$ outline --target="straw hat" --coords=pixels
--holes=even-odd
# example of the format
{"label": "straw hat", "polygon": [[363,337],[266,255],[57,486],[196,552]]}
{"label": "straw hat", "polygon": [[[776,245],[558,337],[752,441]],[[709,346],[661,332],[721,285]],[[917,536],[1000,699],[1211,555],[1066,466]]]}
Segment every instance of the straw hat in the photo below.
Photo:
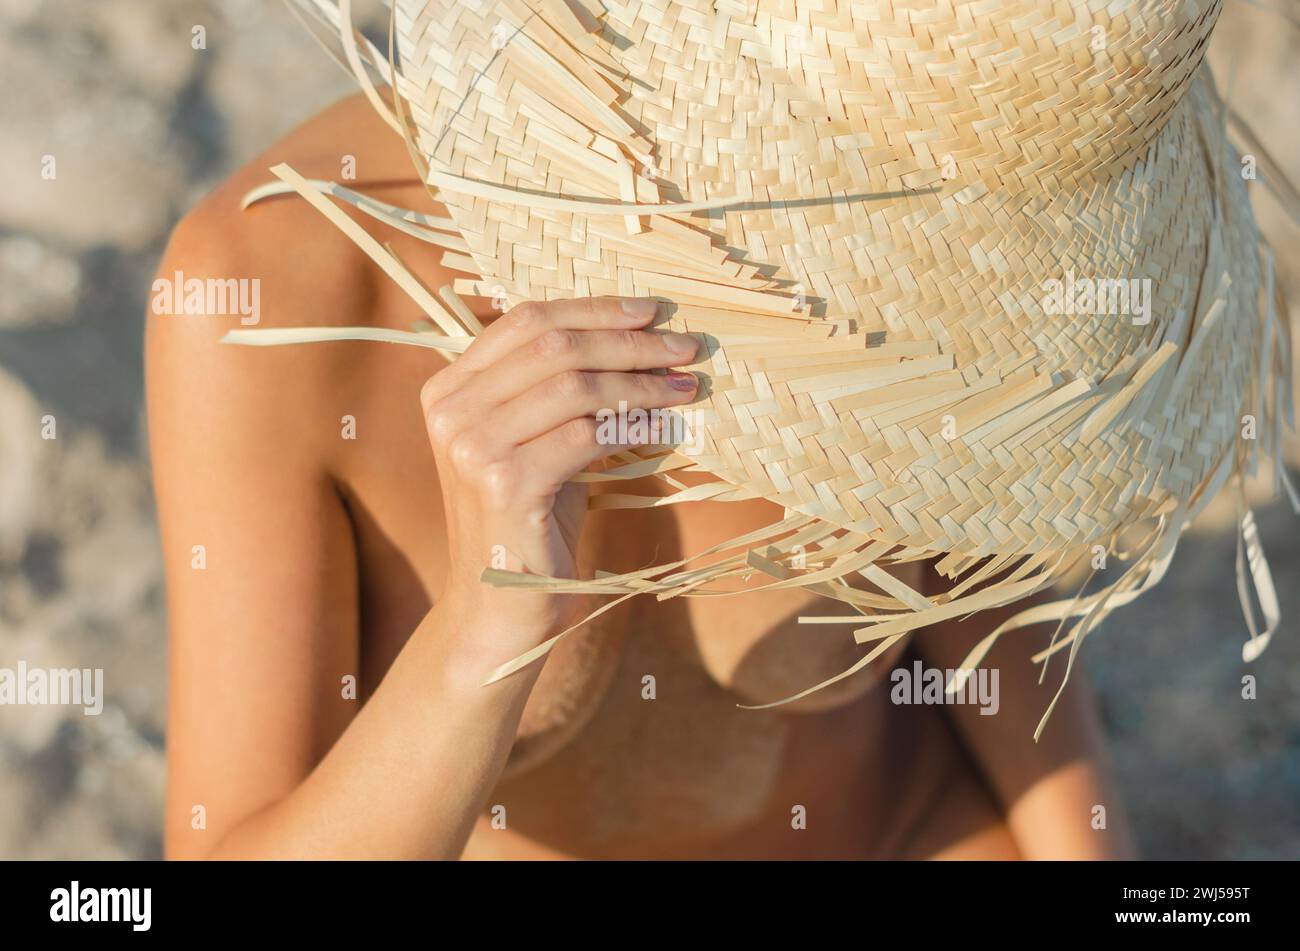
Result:
{"label": "straw hat", "polygon": [[[855,670],[917,627],[1028,597],[1079,567],[1107,565],[1077,598],[1029,609],[991,635],[962,665],[969,671],[1003,631],[1044,620],[1073,621],[1040,656],[1076,648],[1095,623],[1160,580],[1182,529],[1222,486],[1253,472],[1261,455],[1275,457],[1284,416],[1290,423],[1288,338],[1272,270],[1204,56],[1221,0],[818,0],[397,0],[392,28],[400,54],[395,64],[351,30],[348,1],[298,0],[318,23],[338,31],[344,56],[379,110],[401,134],[451,220],[408,213],[279,167],[267,194],[292,187],[352,234],[413,296],[436,326],[408,335],[360,329],[350,335],[461,350],[479,327],[457,294],[487,294],[509,302],[604,294],[655,295],[670,303],[664,328],[700,335],[707,345],[694,451],[641,451],[591,480],[656,475],[676,488],[666,499],[597,495],[595,505],[644,505],[696,499],[767,499],[785,507],[783,520],[706,558],[583,583],[488,571],[489,582],[621,595],[704,593],[722,579],[757,573],[846,602],[854,636],[871,647]],[[482,277],[433,294],[321,194],[327,193],[446,248],[446,263]],[[1277,626],[1277,600],[1247,510],[1241,537],[1264,620],[1245,648],[1254,657]],[[886,565],[932,558],[953,587],[926,597],[883,570]],[[313,332],[237,331],[231,338],[260,344],[323,338]],[[684,489],[671,473],[687,467],[716,476],[713,485]],[[393,110],[366,74],[390,78],[400,100]],[[550,645],[497,670],[504,677]],[[848,586],[856,574],[876,590]]]}

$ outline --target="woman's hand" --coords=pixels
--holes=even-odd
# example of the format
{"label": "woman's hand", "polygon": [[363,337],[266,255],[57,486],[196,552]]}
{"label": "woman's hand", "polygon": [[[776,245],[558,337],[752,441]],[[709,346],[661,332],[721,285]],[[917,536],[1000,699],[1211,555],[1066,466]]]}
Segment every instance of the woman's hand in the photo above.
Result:
{"label": "woman's hand", "polygon": [[575,577],[577,544],[586,509],[587,487],[567,481],[594,461],[635,444],[601,442],[596,414],[602,410],[667,408],[692,401],[699,381],[689,372],[654,374],[639,371],[686,365],[694,359],[699,342],[690,335],[647,331],[659,308],[653,299],[604,297],[520,304],[492,323],[455,363],[427,380],[420,396],[443,491],[451,566],[441,602],[462,622],[454,626],[472,642],[475,619],[491,615],[493,631],[510,630],[510,644],[473,645],[496,664],[536,645],[574,617],[574,596],[495,589],[479,580],[483,569],[493,564],[555,577]]}

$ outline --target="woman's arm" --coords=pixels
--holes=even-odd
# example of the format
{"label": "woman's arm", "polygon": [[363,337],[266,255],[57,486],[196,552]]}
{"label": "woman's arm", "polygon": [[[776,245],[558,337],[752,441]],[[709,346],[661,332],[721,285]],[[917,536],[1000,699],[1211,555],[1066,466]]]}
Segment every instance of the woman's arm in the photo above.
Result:
{"label": "woman's arm", "polygon": [[[455,856],[473,820],[477,797],[507,754],[513,726],[536,671],[484,690],[438,655],[454,641],[445,634],[455,621],[443,607],[427,616],[362,711],[343,695],[343,676],[359,676],[357,565],[348,513],[321,461],[326,451],[311,434],[334,428],[338,415],[319,398],[345,371],[325,349],[276,352],[276,359],[216,342],[233,321],[213,315],[149,316],[147,344],[149,427],[168,588],[170,670],[166,850],[171,857]],[[345,309],[365,306],[336,262],[307,262],[326,287],[293,286],[288,274],[268,274],[241,250],[242,222],[201,213],[182,223],[158,274],[262,280],[262,308],[285,324],[322,322],[320,313],[304,313],[333,295]],[[281,216],[266,215],[259,224],[273,230]]]}
{"label": "woman's arm", "polygon": [[[644,408],[677,405],[694,395],[681,378],[625,372],[690,362],[694,340],[673,352],[664,336],[645,332],[654,310],[603,300],[527,307],[501,317],[454,365],[435,374],[421,394],[447,514],[448,577],[441,595],[362,708],[342,696],[342,676],[357,673],[359,641],[354,543],[345,507],[322,461],[330,450],[318,441],[337,436],[337,413],[319,402],[346,373],[347,346],[278,351],[282,357],[216,343],[231,322],[210,316],[150,316],[147,345],[149,427],[168,585],[170,661],[166,852],[173,857],[453,857],[458,855],[504,764],[540,663],[489,687],[479,686],[488,670],[552,635],[574,610],[566,598],[491,590],[478,580],[498,544],[536,571],[571,576],[586,492],[566,481],[593,460],[627,447],[597,443],[592,413],[623,400]],[[321,250],[262,283],[262,308],[282,325],[321,323],[321,307],[361,315],[369,304],[366,280],[340,280],[340,260]],[[227,222],[207,225],[201,215],[178,228],[159,276],[250,278],[262,275]],[[272,247],[291,245],[269,214],[259,221]]]}
{"label": "woman's arm", "polygon": [[[1099,859],[1135,857],[1127,823],[1110,769],[1095,705],[1081,664],[1077,664],[1040,740],[1036,744],[1032,734],[1056,690],[1065,668],[1065,655],[1054,656],[1043,684],[1039,684],[1040,667],[1029,658],[1045,644],[1053,625],[1039,626],[1005,633],[980,665],[998,674],[997,713],[983,716],[978,705],[948,705],[946,711],[1004,809],[1022,855],[1031,859]],[[916,647],[925,665],[946,670],[957,668],[974,645],[1000,623],[1034,603],[1056,599],[1043,597],[935,626],[918,633]],[[1104,807],[1105,829],[1095,828],[1098,807]],[[927,566],[932,591],[938,580]]]}

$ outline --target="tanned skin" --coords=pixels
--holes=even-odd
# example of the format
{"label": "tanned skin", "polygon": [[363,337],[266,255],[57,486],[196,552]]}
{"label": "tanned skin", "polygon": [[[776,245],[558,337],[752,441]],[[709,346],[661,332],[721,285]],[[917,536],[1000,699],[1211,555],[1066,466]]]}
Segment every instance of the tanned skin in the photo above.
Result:
{"label": "tanned skin", "polygon": [[[682,557],[781,516],[769,502],[709,503],[586,515],[587,489],[567,481],[617,448],[596,443],[590,416],[602,406],[682,407],[695,398],[694,342],[653,331],[653,310],[613,298],[523,305],[499,315],[488,300],[470,300],[488,329],[455,364],[426,349],[351,342],[262,349],[220,344],[237,317],[149,315],[146,345],[149,429],[168,585],[170,689],[166,853],[175,858],[756,857],[1112,858],[1132,851],[1086,685],[1077,669],[1040,743],[1031,734],[1055,687],[1027,658],[1045,639],[1042,630],[1010,633],[986,661],[1000,671],[1000,710],[892,704],[887,674],[899,662],[951,668],[1008,610],[932,627],[864,673],[790,706],[754,712],[736,706],[781,698],[840,671],[862,654],[843,628],[798,626],[799,614],[843,614],[842,605],[796,590],[723,598],[633,599],[562,641],[551,656],[487,688],[486,672],[551,636],[598,604],[581,597],[515,593],[481,584],[480,572],[502,548],[534,571],[565,575],[628,570]],[[356,190],[408,208],[443,213],[417,180],[402,142],[355,96],[326,109],[234,174],[179,222],[159,269],[160,277],[260,279],[262,327],[363,325],[407,329],[421,315],[397,287],[303,200],[284,195],[240,211],[240,198],[284,161],[309,178],[339,179],[343,155],[356,156]],[[442,266],[439,250],[347,210],[434,289],[463,276]],[[936,590],[930,568],[910,565],[899,575],[923,590]],[[613,491],[654,494],[657,485],[636,483]],[[1095,806],[1106,808],[1107,829],[1094,829]]]}

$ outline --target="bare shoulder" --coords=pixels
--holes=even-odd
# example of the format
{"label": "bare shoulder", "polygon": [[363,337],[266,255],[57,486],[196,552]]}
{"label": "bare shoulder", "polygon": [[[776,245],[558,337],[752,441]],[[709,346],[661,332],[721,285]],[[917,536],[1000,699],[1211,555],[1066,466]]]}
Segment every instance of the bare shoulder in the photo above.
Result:
{"label": "bare shoulder", "polygon": [[[348,343],[263,349],[220,344],[227,330],[243,328],[362,325],[405,326],[419,314],[393,305],[394,291],[386,277],[351,241],[305,201],[292,194],[269,198],[243,210],[241,200],[253,188],[275,179],[268,168],[286,162],[306,178],[347,179],[347,186],[398,205],[434,212],[442,211],[426,194],[403,143],[359,95],[338,102],[307,121],[220,183],[177,224],[160,265],[150,295],[146,345],[150,421],[180,412],[207,414],[219,393],[222,417],[249,421],[238,429],[250,440],[261,434],[283,440],[294,430],[287,423],[326,393],[347,385],[365,385],[358,376],[375,365]],[[340,207],[380,240],[391,242],[406,263],[433,287],[453,279],[441,264],[437,249],[400,234],[344,205]]]}
{"label": "bare shoulder", "polygon": [[[313,321],[355,322],[360,298],[372,291],[377,269],[347,237],[300,197],[290,194],[267,198],[244,210],[242,198],[257,186],[276,181],[269,168],[284,162],[308,178],[342,180],[355,190],[419,210],[439,211],[420,183],[403,143],[376,115],[359,94],[340,101],[305,122],[224,180],[183,217],[172,234],[159,277],[168,277],[166,265],[189,266],[196,277],[257,277],[270,300],[257,322],[272,326],[290,325],[299,314],[311,314]],[[380,233],[384,226],[344,206],[344,211],[379,238],[401,244],[405,236]],[[417,246],[413,263],[424,269],[440,267],[435,254]]]}

